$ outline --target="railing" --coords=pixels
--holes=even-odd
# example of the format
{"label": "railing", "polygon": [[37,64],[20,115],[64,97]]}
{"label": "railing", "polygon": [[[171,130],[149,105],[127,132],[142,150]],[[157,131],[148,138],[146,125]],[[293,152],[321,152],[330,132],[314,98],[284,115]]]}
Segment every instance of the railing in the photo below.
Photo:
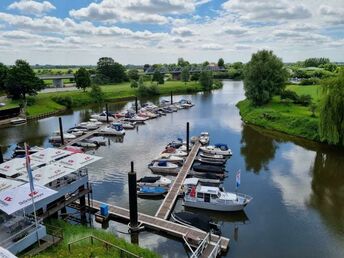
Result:
{"label": "railing", "polygon": [[141,257],[122,248],[111,243],[101,239],[92,235],[89,235],[78,240],[68,243],[68,249],[71,254],[71,247],[72,245],[84,240],[89,239],[90,239],[90,243],[93,245],[94,244],[94,240],[98,240],[99,242],[103,243],[105,247],[107,250],[108,251],[111,247],[116,249],[119,250],[120,254],[120,257],[125,257],[123,256],[130,257],[141,258]]}
{"label": "railing", "polygon": [[216,258],[220,252],[221,244],[220,246],[221,242],[221,238],[219,238],[219,239],[214,247],[212,251],[209,255],[208,257],[211,258]]}
{"label": "railing", "polygon": [[56,190],[57,189],[69,184],[70,184],[78,180],[83,177],[87,176],[88,174],[88,172],[86,168],[84,168],[76,172],[71,173],[71,175],[68,175],[59,179],[57,179],[49,184],[49,187]]}
{"label": "railing", "polygon": [[197,248],[192,254],[190,258],[196,258],[200,257],[206,247],[209,243],[210,241],[211,235],[209,232],[204,239],[202,241]]}
{"label": "railing", "polygon": [[57,240],[62,240],[64,238],[63,229],[59,227],[48,224],[44,225],[46,226],[47,234],[51,235],[53,239],[54,244],[55,242],[55,237],[56,239]]}

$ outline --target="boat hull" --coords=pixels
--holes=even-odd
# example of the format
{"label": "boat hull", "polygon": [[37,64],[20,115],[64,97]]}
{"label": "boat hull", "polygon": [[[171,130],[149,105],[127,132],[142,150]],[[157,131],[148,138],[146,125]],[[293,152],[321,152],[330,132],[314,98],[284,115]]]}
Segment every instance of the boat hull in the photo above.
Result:
{"label": "boat hull", "polygon": [[245,207],[247,204],[248,203],[242,204],[237,204],[225,205],[221,205],[214,203],[197,202],[185,200],[184,199],[183,204],[185,207],[189,207],[203,209],[217,211],[223,212],[227,212],[242,211]]}

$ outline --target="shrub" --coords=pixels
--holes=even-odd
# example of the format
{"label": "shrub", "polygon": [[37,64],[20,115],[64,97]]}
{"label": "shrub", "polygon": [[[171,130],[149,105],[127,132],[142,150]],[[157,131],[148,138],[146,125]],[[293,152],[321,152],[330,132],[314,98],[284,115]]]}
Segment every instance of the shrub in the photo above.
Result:
{"label": "shrub", "polygon": [[305,79],[301,80],[300,85],[314,85],[319,83],[319,79],[317,78],[307,78],[309,79]]}
{"label": "shrub", "polygon": [[54,96],[56,97],[52,97],[52,100],[59,104],[64,106],[68,108],[71,108],[73,105],[73,99],[69,96]]}
{"label": "shrub", "polygon": [[310,105],[311,101],[312,103],[312,98],[311,96],[307,94],[308,95],[300,95],[299,99],[297,100],[299,101],[295,101],[295,103],[300,104],[304,106],[306,106]]}
{"label": "shrub", "polygon": [[150,86],[145,86],[144,84],[140,84],[137,90],[139,96],[150,96],[159,95],[160,93],[159,87],[155,84],[153,84]]}
{"label": "shrub", "polygon": [[137,88],[138,86],[138,82],[135,80],[131,80],[131,82],[130,87],[133,88]]}
{"label": "shrub", "polygon": [[223,87],[223,85],[222,81],[218,80],[214,80],[212,87],[212,89],[219,89]]}
{"label": "shrub", "polygon": [[27,106],[31,106],[35,104],[36,102],[36,101],[35,97],[29,96],[26,98],[26,102]]}
{"label": "shrub", "polygon": [[289,90],[283,90],[280,95],[280,96],[282,100],[289,99],[293,101],[297,101],[299,100],[299,96],[296,93],[296,92]]}
{"label": "shrub", "polygon": [[101,89],[100,86],[96,85],[94,85],[91,87],[91,91],[89,92],[90,96],[93,100],[95,102],[98,104],[100,104],[104,102],[104,94]]}

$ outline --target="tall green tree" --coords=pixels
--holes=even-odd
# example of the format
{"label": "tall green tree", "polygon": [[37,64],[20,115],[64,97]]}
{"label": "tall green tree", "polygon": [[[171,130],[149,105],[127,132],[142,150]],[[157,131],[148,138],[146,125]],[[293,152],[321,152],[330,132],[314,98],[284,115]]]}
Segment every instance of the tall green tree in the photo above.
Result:
{"label": "tall green tree", "polygon": [[164,74],[159,71],[159,69],[156,69],[153,75],[152,80],[152,81],[156,81],[159,84],[164,84]]}
{"label": "tall green tree", "polygon": [[182,58],[178,58],[177,65],[181,67],[185,67],[190,65],[190,63]]}
{"label": "tall green tree", "polygon": [[118,83],[127,80],[127,76],[125,72],[125,70],[126,70],[124,66],[114,61],[112,58],[108,57],[101,57],[97,63],[97,81],[101,83]]}
{"label": "tall green tree", "polygon": [[0,64],[0,91],[5,90],[5,82],[8,72],[8,67],[1,63]]}
{"label": "tall green tree", "polygon": [[200,74],[199,82],[205,91],[206,90],[210,90],[212,89],[213,81],[213,76],[211,72],[209,71],[202,71]]}
{"label": "tall green tree", "polygon": [[139,73],[137,69],[131,69],[130,71],[129,69],[128,76],[130,80],[135,80],[136,82],[139,78]]}
{"label": "tall green tree", "polygon": [[323,82],[323,90],[325,95],[322,101],[320,109],[320,122],[319,129],[321,140],[333,144],[344,146],[344,69],[341,69],[337,77],[327,80]]}
{"label": "tall green tree", "polygon": [[217,65],[220,67],[224,67],[225,63],[224,65],[224,59],[222,58],[221,57],[218,61]]}
{"label": "tall green tree", "polygon": [[38,78],[33,70],[27,62],[23,60],[16,60],[15,65],[10,68],[7,75],[7,79],[5,81],[5,87],[8,94],[14,99],[26,99],[26,95],[36,95],[38,91],[44,88],[44,82]]}
{"label": "tall green tree", "polygon": [[186,87],[186,83],[190,80],[190,69],[187,65],[185,68],[184,66],[181,72],[181,79],[185,84]]}
{"label": "tall green tree", "polygon": [[262,50],[252,55],[250,62],[245,66],[244,73],[244,84],[245,94],[248,99],[251,100],[254,105],[262,105],[267,103],[271,100],[273,96],[280,93],[284,89],[287,76],[287,72],[283,66],[282,60],[275,55],[274,55],[272,51]]}
{"label": "tall green tree", "polygon": [[75,78],[76,86],[78,89],[82,89],[84,92],[86,89],[86,88],[91,86],[91,81],[89,72],[85,68],[81,67],[76,72],[74,76]]}

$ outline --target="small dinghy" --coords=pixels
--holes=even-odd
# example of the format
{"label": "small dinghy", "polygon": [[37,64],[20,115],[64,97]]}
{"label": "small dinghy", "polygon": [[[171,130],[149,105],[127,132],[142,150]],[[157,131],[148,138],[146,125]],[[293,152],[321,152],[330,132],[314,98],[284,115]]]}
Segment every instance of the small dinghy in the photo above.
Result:
{"label": "small dinghy", "polygon": [[187,174],[189,175],[198,178],[203,179],[224,180],[227,175],[226,173],[220,173],[222,174],[216,173],[200,172],[191,171]]}
{"label": "small dinghy", "polygon": [[143,197],[152,197],[161,196],[167,193],[167,191],[164,187],[158,186],[139,186],[137,191],[137,195]]}
{"label": "small dinghy", "polygon": [[98,146],[97,144],[89,142],[79,141],[80,142],[73,143],[72,146],[74,146],[86,148],[97,148]]}
{"label": "small dinghy", "polygon": [[171,183],[173,181],[165,177],[159,176],[146,176],[142,178],[140,178],[137,182],[137,184],[141,186],[143,185],[154,186],[169,186]]}
{"label": "small dinghy", "polygon": [[219,155],[227,156],[231,156],[232,155],[232,151],[230,150],[226,144],[217,144],[213,146],[206,146],[200,147],[200,150],[204,152],[205,153]]}
{"label": "small dinghy", "polygon": [[149,164],[148,168],[154,173],[174,173],[174,174],[178,172],[179,170],[179,166],[170,162],[162,161],[158,161],[160,162],[154,162],[150,164]]}
{"label": "small dinghy", "polygon": [[225,165],[226,161],[219,160],[215,160],[211,159],[198,157],[196,160],[201,163],[203,164],[207,164],[217,166],[223,166]]}
{"label": "small dinghy", "polygon": [[193,170],[197,172],[203,172],[216,173],[220,174],[225,172],[225,169],[222,167],[211,165],[198,164],[193,166]]}
{"label": "small dinghy", "polygon": [[19,125],[26,124],[27,122],[26,118],[16,117],[18,118],[11,119],[10,122],[12,125]]}
{"label": "small dinghy", "polygon": [[176,156],[172,154],[166,153],[161,154],[157,159],[153,160],[155,161],[165,161],[177,164],[183,164],[184,162],[184,158],[182,157]]}
{"label": "small dinghy", "polygon": [[84,141],[84,142],[93,143],[97,145],[98,146],[105,146],[107,141],[107,140],[102,137],[92,137],[90,138],[86,138]]}
{"label": "small dinghy", "polygon": [[122,125],[124,129],[134,129],[136,125],[136,122],[130,122],[126,121],[128,122],[124,122]]}
{"label": "small dinghy", "polygon": [[218,225],[211,220],[208,216],[201,214],[197,213],[197,214],[190,212],[175,212],[171,214],[171,218],[176,222],[180,224],[184,225],[188,227],[197,228],[202,230],[206,232],[211,232],[217,235],[221,235],[221,230],[220,230]]}

